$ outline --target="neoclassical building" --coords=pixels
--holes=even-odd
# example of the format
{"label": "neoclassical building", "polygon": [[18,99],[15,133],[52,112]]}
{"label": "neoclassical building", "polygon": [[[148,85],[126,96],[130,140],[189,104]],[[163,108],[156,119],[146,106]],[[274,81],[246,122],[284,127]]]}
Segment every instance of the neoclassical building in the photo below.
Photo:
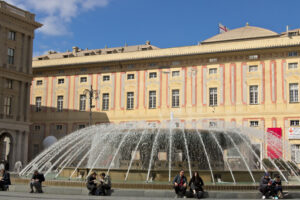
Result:
{"label": "neoclassical building", "polygon": [[143,120],[149,122],[159,122],[170,119],[170,113],[182,121],[202,120],[209,126],[223,126],[225,122],[231,122],[241,126],[249,126],[264,130],[275,127],[281,129],[283,139],[287,139],[292,145],[291,158],[300,164],[300,143],[299,128],[300,112],[299,95],[300,73],[299,61],[300,47],[300,34],[299,29],[278,33],[262,28],[247,25],[214,36],[196,45],[161,49],[148,43],[142,45],[90,50],[73,47],[73,50],[62,53],[50,52],[46,55],[35,57],[33,61],[33,71],[34,77],[31,87],[30,103],[32,107],[31,146],[35,148],[28,151],[32,157],[42,150],[41,142],[48,136],[59,138],[73,131],[88,125],[89,121],[89,97],[87,90],[92,86],[96,93],[97,98],[93,98],[92,107],[93,117],[92,124],[103,123],[119,123],[130,121]]}
{"label": "neoclassical building", "polygon": [[35,15],[27,11],[18,8],[2,1],[0,1],[0,108],[0,163],[8,163],[7,167],[13,169],[15,162],[20,160],[24,165],[28,160],[28,141],[30,121],[30,112],[29,108],[30,92],[30,87],[32,79],[32,50],[34,35],[34,30],[42,26],[35,21]]}

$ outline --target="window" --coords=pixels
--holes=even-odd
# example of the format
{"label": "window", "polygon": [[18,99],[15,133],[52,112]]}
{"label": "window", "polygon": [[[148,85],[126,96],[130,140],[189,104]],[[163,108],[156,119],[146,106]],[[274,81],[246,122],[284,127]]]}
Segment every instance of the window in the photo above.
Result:
{"label": "window", "polygon": [[58,112],[62,112],[63,110],[63,96],[58,96],[57,99],[57,110]]}
{"label": "window", "polygon": [[149,109],[155,109],[156,107],[156,91],[149,91]]}
{"label": "window", "polygon": [[127,92],[127,110],[130,110],[134,108],[134,92]]}
{"label": "window", "polygon": [[16,32],[12,31],[9,31],[8,34],[8,39],[11,40],[15,40],[16,38]]}
{"label": "window", "polygon": [[10,48],[8,48],[8,64],[14,64],[14,49]]}
{"label": "window", "polygon": [[34,128],[35,132],[36,131],[40,130],[40,126],[39,125],[35,125]]}
{"label": "window", "polygon": [[43,81],[41,80],[37,80],[36,83],[36,85],[42,85],[43,83]]}
{"label": "window", "polygon": [[288,57],[291,57],[298,56],[298,52],[294,51],[292,52],[288,52]]}
{"label": "window", "polygon": [[7,88],[9,89],[13,89],[13,80],[9,79],[7,79]]}
{"label": "window", "polygon": [[82,129],[85,128],[85,124],[79,124],[78,127],[78,129]]}
{"label": "window", "polygon": [[290,120],[290,126],[299,126],[300,125],[299,120]]}
{"label": "window", "polygon": [[298,63],[288,63],[288,69],[294,69],[298,68]]}
{"label": "window", "polygon": [[174,89],[173,91],[172,89],[172,107],[175,108],[179,107],[179,90],[178,89]]}
{"label": "window", "polygon": [[180,71],[172,71],[172,77],[180,76]]}
{"label": "window", "polygon": [[251,60],[255,60],[258,59],[258,55],[249,55],[249,57],[247,57]]}
{"label": "window", "polygon": [[217,68],[210,68],[209,70],[209,74],[217,74]]}
{"label": "window", "polygon": [[249,72],[254,72],[258,71],[258,66],[256,65],[250,65],[249,68]]}
{"label": "window", "polygon": [[64,84],[64,79],[58,79],[58,84]]}
{"label": "window", "polygon": [[41,110],[41,99],[43,99],[39,96],[40,97],[36,97],[36,112],[40,112]]}
{"label": "window", "polygon": [[110,80],[110,76],[109,75],[105,75],[104,77],[103,75],[103,81],[109,81]]}
{"label": "window", "polygon": [[209,88],[209,106],[217,106],[217,88]]}
{"label": "window", "polygon": [[37,154],[38,156],[39,150],[39,144],[34,144],[33,147],[33,156],[34,158]]}
{"label": "window", "polygon": [[62,130],[63,126],[64,125],[56,125],[56,130]]}
{"label": "window", "polygon": [[250,121],[250,127],[258,127],[259,125],[259,121]]}
{"label": "window", "polygon": [[249,90],[250,96],[249,94],[250,98],[250,104],[258,104],[258,86],[256,85],[252,86],[250,86]]}
{"label": "window", "polygon": [[289,87],[290,103],[294,103],[298,102],[298,83],[291,83],[290,82]]}
{"label": "window", "polygon": [[80,95],[80,106],[79,110],[81,111],[85,111],[86,109],[86,95]]}
{"label": "window", "polygon": [[157,73],[155,72],[151,72],[150,71],[149,76],[150,79],[155,78],[157,77]]}
{"label": "window", "polygon": [[81,77],[80,79],[80,83],[87,82],[87,77]]}
{"label": "window", "polygon": [[210,63],[217,62],[219,60],[216,58],[210,58],[209,61]]}
{"label": "window", "polygon": [[295,160],[295,163],[299,164],[300,162],[300,145],[298,144],[295,144],[291,145],[291,158],[294,162]]}
{"label": "window", "polygon": [[131,80],[134,79],[134,74],[128,74],[127,76],[127,80]]}
{"label": "window", "polygon": [[102,100],[102,110],[108,110],[109,108],[109,93],[103,93]]}
{"label": "window", "polygon": [[4,100],[4,115],[9,116],[11,116],[12,112],[12,97],[5,97]]}
{"label": "window", "polygon": [[217,127],[217,122],[211,122],[213,121],[209,122],[209,127],[212,128]]}

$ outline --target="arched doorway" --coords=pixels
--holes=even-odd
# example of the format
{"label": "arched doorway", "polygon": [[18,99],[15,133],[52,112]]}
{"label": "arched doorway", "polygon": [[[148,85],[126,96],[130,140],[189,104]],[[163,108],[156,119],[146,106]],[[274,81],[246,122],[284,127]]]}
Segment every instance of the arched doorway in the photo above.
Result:
{"label": "arched doorway", "polygon": [[9,133],[5,132],[1,134],[0,135],[0,163],[4,166],[6,170],[9,170],[12,159],[12,155],[13,147],[12,149],[13,140],[12,136]]}

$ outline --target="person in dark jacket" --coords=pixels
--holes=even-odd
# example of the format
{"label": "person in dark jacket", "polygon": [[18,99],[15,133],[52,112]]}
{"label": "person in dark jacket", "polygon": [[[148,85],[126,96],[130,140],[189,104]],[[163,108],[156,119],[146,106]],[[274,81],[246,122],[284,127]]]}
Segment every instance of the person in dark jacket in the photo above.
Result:
{"label": "person in dark jacket", "polygon": [[34,192],[33,188],[35,188],[37,194],[38,193],[43,193],[42,188],[42,182],[45,181],[44,175],[43,174],[38,172],[38,170],[35,170],[32,177],[30,184],[31,191],[29,192],[32,193]]}
{"label": "person in dark jacket", "polygon": [[94,172],[87,178],[87,188],[90,192],[89,191],[89,195],[96,195],[97,185],[97,180],[96,182],[97,174],[98,173]]}
{"label": "person in dark jacket", "polygon": [[184,177],[184,172],[182,169],[177,176],[174,178],[173,183],[174,188],[177,195],[177,196],[181,197],[185,195],[187,187],[187,180],[185,176]]}
{"label": "person in dark jacket", "polygon": [[96,193],[99,195],[105,195],[103,196],[110,194],[111,186],[111,181],[110,176],[105,174],[106,173],[102,173],[99,180],[99,184],[97,188],[98,188]]}
{"label": "person in dark jacket", "polygon": [[201,177],[200,177],[198,172],[194,172],[194,173],[189,183],[189,186],[192,193],[193,193],[194,197],[198,198],[202,198],[203,196],[203,189],[204,183]]}
{"label": "person in dark jacket", "polygon": [[10,175],[9,173],[4,170],[6,169],[1,169],[0,174],[0,190],[4,191],[8,190],[9,186],[10,184],[11,186]]}
{"label": "person in dark jacket", "polygon": [[282,188],[281,180],[279,175],[277,176],[276,176],[272,183],[271,190],[272,190],[271,192],[274,198],[279,199],[277,198],[281,198],[283,197]]}
{"label": "person in dark jacket", "polygon": [[263,196],[262,195],[262,199],[268,198],[268,196],[269,196],[271,192],[271,188],[272,182],[270,178],[270,176],[268,172],[267,171],[261,179],[259,189]]}

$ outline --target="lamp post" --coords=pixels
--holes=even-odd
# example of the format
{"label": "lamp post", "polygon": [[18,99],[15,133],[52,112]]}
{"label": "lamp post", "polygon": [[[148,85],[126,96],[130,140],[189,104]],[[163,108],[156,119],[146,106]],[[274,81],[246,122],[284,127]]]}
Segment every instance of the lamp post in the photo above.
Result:
{"label": "lamp post", "polygon": [[87,95],[88,93],[89,97],[89,126],[93,125],[92,124],[92,108],[96,107],[93,104],[92,106],[92,101],[94,97],[96,101],[99,97],[98,95],[99,91],[97,90],[93,90],[93,86],[91,85],[90,89],[86,89],[84,90],[84,94]]}

